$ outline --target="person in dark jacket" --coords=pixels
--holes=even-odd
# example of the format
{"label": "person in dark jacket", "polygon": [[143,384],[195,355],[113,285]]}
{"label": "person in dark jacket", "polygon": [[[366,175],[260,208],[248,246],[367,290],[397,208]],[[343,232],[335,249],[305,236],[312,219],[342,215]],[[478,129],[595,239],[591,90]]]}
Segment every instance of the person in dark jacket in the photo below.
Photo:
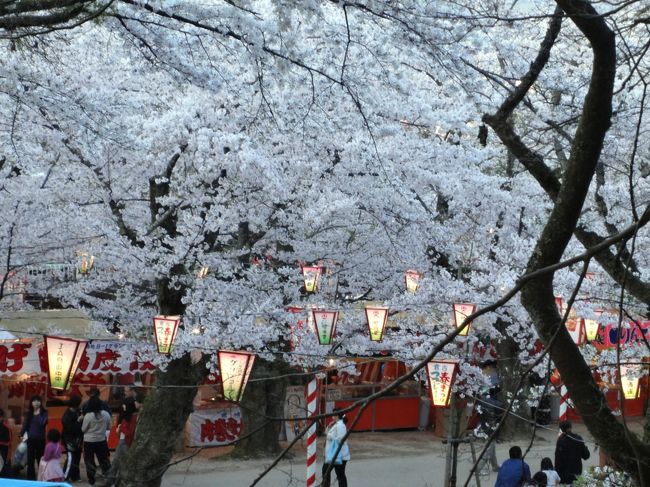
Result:
{"label": "person in dark jacket", "polygon": [[0,456],[2,459],[2,468],[0,468],[0,478],[8,475],[9,469],[9,451],[12,441],[11,427],[7,422],[5,417],[4,410],[0,409]]}
{"label": "person in dark jacket", "polygon": [[21,437],[27,436],[27,455],[28,459],[27,466],[27,480],[36,480],[36,469],[44,452],[46,439],[46,429],[48,421],[48,415],[47,410],[43,407],[41,397],[37,395],[31,397],[27,414],[23,423],[21,431]]}
{"label": "person in dark jacket", "polygon": [[572,484],[582,472],[582,460],[586,460],[590,457],[590,453],[584,441],[581,436],[572,432],[572,425],[570,421],[561,421],[560,426],[561,432],[556,444],[555,457],[555,468],[563,484]]}
{"label": "person in dark jacket", "polygon": [[62,440],[66,450],[67,456],[64,468],[65,480],[71,482],[80,480],[80,469],[79,469],[82,451],[83,440],[82,421],[83,417],[80,411],[81,397],[77,395],[71,395],[68,405],[68,408],[63,415],[62,420]]}

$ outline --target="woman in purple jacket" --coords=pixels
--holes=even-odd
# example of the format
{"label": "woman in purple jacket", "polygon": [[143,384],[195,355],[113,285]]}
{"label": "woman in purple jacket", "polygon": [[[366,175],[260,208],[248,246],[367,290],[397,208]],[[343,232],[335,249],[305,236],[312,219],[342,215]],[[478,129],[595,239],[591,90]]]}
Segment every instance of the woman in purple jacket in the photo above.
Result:
{"label": "woman in purple jacket", "polygon": [[21,437],[27,436],[28,457],[27,468],[27,480],[36,480],[37,467],[44,452],[46,436],[46,428],[48,420],[48,415],[47,411],[42,405],[42,401],[40,396],[36,395],[31,398],[27,414],[21,430]]}

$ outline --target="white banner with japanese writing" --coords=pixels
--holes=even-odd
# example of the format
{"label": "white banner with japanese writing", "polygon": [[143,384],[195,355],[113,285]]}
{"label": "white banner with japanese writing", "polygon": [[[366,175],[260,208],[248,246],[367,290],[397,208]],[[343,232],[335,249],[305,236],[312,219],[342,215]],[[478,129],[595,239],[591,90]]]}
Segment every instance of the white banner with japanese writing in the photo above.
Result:
{"label": "white banner with japanese writing", "polygon": [[191,414],[187,423],[187,434],[188,446],[192,447],[215,446],[227,445],[240,437],[242,430],[242,426],[241,413],[239,407],[233,406],[224,408],[200,410],[196,411]]}

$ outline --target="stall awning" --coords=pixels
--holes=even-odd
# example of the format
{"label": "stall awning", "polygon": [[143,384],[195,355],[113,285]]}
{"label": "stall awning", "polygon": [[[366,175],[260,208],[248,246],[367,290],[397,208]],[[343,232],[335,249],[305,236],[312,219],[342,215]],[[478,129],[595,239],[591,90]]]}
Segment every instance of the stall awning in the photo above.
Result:
{"label": "stall awning", "polygon": [[93,326],[89,317],[81,310],[64,310],[22,311],[0,313],[0,340],[9,340],[19,338],[32,338],[47,334],[89,339],[105,339],[113,336],[99,326]]}

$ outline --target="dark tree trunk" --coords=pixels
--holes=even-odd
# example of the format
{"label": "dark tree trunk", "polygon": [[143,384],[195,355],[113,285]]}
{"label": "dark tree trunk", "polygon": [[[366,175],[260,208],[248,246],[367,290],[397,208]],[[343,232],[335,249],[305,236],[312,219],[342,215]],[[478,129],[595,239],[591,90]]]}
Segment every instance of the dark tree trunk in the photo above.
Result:
{"label": "dark tree trunk", "polygon": [[[498,370],[501,387],[500,397],[503,402],[506,403],[512,400],[520,378],[524,372],[526,367],[519,361],[518,357],[520,350],[518,343],[506,334],[505,337],[498,341],[496,346],[498,361]],[[509,414],[504,424],[500,430],[498,438],[509,439],[530,431],[528,425],[517,417]],[[529,411],[525,397],[527,389],[523,388],[517,394],[517,401],[511,412],[519,416],[529,417]]]}
{"label": "dark tree trunk", "polygon": [[[270,421],[266,418],[280,418],[284,416],[284,407],[287,383],[287,378],[276,378],[287,373],[287,366],[281,362],[269,362],[258,359],[254,365],[250,380],[244,392],[241,407],[244,439],[236,445],[232,455],[241,458],[252,458],[272,455],[280,452],[279,437],[280,430],[284,423],[280,421]],[[251,431],[257,431],[250,436],[245,436]]]}
{"label": "dark tree trunk", "polygon": [[[192,404],[197,392],[197,387],[204,379],[208,372],[204,358],[197,363],[192,363],[188,353],[181,358],[172,360],[165,371],[157,374],[157,386],[144,402],[140,413],[134,441],[120,466],[117,487],[160,487],[161,479],[175,450],[177,440],[182,434],[189,415],[193,410]],[[191,386],[186,388],[166,388],[165,385],[180,385]]]}

